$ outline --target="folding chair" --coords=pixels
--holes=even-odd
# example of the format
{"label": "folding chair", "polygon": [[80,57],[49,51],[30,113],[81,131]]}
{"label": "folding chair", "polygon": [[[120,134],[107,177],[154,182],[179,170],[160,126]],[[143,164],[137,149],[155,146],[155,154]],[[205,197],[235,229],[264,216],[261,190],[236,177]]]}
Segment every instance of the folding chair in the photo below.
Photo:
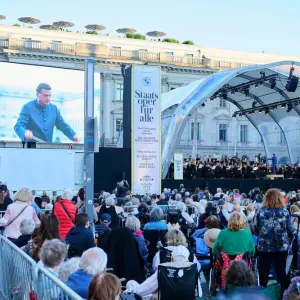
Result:
{"label": "folding chair", "polygon": [[197,269],[197,264],[193,263],[186,262],[186,263],[177,264],[171,263],[165,263],[158,266],[158,300],[194,300],[196,294],[201,297],[202,294],[199,282],[199,275]]}

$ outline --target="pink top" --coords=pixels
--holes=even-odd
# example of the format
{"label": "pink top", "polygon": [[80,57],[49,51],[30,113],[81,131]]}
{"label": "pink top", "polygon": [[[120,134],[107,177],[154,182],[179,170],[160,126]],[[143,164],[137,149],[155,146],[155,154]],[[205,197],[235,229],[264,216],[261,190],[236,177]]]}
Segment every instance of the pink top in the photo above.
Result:
{"label": "pink top", "polygon": [[4,226],[9,222],[15,218],[25,206],[28,206],[22,213],[17,219],[6,228],[4,232],[4,236],[11,238],[17,239],[21,234],[20,229],[20,223],[25,219],[33,219],[37,227],[40,223],[40,220],[39,220],[34,208],[31,206],[29,206],[26,202],[16,201],[14,203],[9,205],[4,215],[0,220],[0,226]]}

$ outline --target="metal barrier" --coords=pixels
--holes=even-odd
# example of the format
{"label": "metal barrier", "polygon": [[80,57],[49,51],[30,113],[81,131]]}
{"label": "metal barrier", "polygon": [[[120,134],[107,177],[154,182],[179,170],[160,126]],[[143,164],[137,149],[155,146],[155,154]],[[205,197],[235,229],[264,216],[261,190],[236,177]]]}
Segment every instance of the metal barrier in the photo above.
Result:
{"label": "metal barrier", "polygon": [[6,238],[0,235],[0,299],[9,300],[25,300],[29,299],[30,291],[36,294],[38,300],[46,299],[45,300],[51,299],[82,300],[82,298],[75,293],[53,274],[43,267],[37,266],[37,263],[33,260],[24,252]]}
{"label": "metal barrier", "polygon": [[42,299],[43,300],[53,299],[68,300],[72,299],[75,300],[81,300],[83,299],[68,287],[58,278],[52,273],[46,269],[41,267],[37,267],[37,295],[38,300]]}
{"label": "metal barrier", "polygon": [[30,291],[33,287],[35,279],[35,272],[36,262],[32,259],[20,249],[7,239],[0,234],[0,295],[1,295],[0,299],[18,299],[22,300],[24,299],[28,299]]}

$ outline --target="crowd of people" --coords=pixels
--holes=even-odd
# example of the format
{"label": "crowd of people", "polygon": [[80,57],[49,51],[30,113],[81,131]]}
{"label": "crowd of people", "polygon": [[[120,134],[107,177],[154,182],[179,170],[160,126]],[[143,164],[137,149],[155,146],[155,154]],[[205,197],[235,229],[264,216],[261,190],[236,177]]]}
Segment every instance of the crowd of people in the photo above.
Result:
{"label": "crowd of people", "polygon": [[[186,190],[183,185],[173,191],[166,189],[159,195],[135,196],[131,194],[129,184],[123,180],[112,193],[102,191],[94,202],[94,215],[91,221],[85,211],[84,190],[80,189],[75,197],[69,188],[53,200],[44,193],[42,197],[34,196],[31,190],[24,188],[12,195],[6,185],[0,183],[0,210],[6,211],[0,221],[3,235],[20,248],[29,256],[56,276],[83,299],[103,300],[120,299],[157,299],[158,293],[161,299],[190,299],[187,295],[202,297],[205,284],[209,282],[216,289],[210,289],[210,294],[218,299],[241,299],[234,296],[250,297],[257,299],[272,299],[269,294],[270,276],[277,281],[280,286],[277,299],[300,299],[300,284],[298,256],[299,249],[298,238],[300,211],[300,190],[287,193],[276,189],[271,189],[264,192],[257,187],[246,194],[236,189],[226,191],[219,188],[213,193],[207,189]],[[195,274],[196,281],[191,280]],[[175,290],[177,296],[172,295]]]}
{"label": "crowd of people", "polygon": [[[229,158],[225,157],[222,159],[217,159],[209,158],[205,159],[197,158],[195,159],[191,158],[183,160],[183,178],[186,179],[227,179],[225,178],[234,179],[264,179],[268,175],[274,174],[278,175],[282,175],[287,179],[300,179],[300,164],[289,164],[281,165],[277,164],[277,159],[274,153],[273,156],[269,159],[271,163],[269,165],[266,160],[261,160],[251,161],[247,158]],[[166,178],[173,179],[174,177],[174,163],[171,164]]]}

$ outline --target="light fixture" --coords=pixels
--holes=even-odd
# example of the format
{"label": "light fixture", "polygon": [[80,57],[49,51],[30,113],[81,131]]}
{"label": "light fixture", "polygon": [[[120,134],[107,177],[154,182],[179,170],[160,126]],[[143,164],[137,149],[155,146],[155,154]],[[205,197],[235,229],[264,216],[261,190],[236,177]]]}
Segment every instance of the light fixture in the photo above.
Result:
{"label": "light fixture", "polygon": [[289,113],[293,108],[291,104],[288,105],[287,113]]}
{"label": "light fixture", "polygon": [[281,106],[281,108],[285,108],[286,107],[286,103],[283,103]]}
{"label": "light fixture", "polygon": [[259,110],[259,113],[262,113],[263,111],[263,109],[261,107]]}
{"label": "light fixture", "polygon": [[270,115],[270,110],[268,109],[266,109],[265,112],[266,115]]}
{"label": "light fixture", "polygon": [[204,102],[200,105],[203,107],[205,107],[205,102]]}
{"label": "light fixture", "polygon": [[249,95],[249,87],[250,86],[246,87],[243,89],[243,93],[244,92],[246,97],[250,96]]}
{"label": "light fixture", "polygon": [[255,108],[257,103],[256,101],[253,101],[252,106],[252,108]]}

